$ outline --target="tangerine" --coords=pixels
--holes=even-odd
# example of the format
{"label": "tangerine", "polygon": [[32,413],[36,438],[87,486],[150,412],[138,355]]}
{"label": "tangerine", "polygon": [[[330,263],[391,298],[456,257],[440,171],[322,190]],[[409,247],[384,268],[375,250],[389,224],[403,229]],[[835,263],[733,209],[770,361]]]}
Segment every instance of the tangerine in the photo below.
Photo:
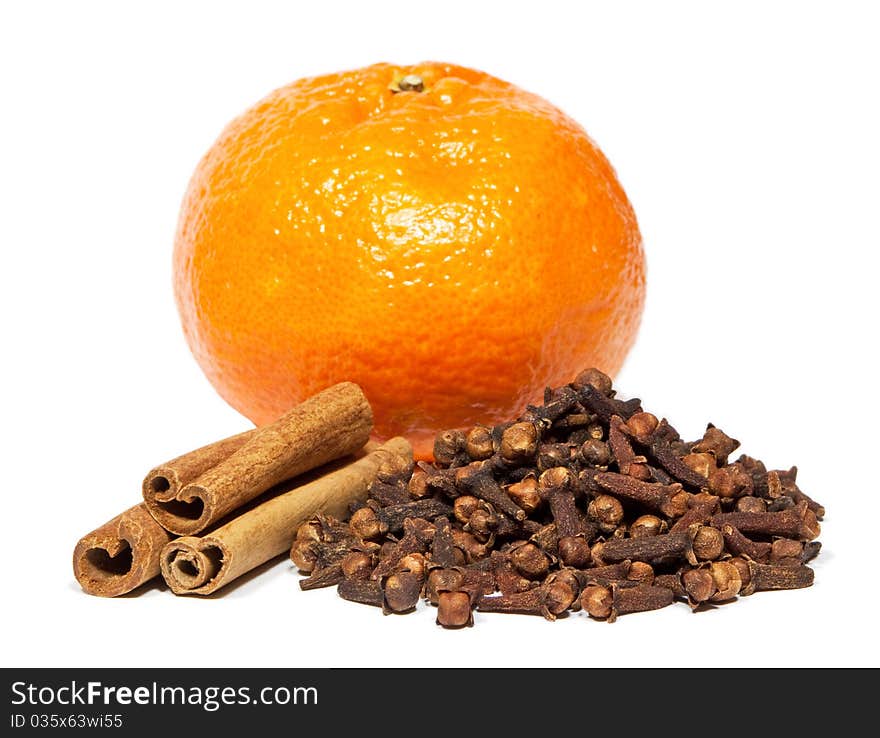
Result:
{"label": "tangerine", "polygon": [[644,256],[635,214],[610,164],[580,125],[542,98],[482,72],[445,63],[424,63],[406,67],[387,64],[295,81],[275,91],[230,123],[198,164],[182,204],[174,251],[174,291],[187,342],[209,380],[226,401],[258,425],[269,423],[294,404],[340,380],[360,383],[373,405],[377,437],[408,435],[420,458],[429,458],[436,430],[505,421],[539,398],[544,387],[567,383],[586,365],[615,374],[634,340],[644,303]]}

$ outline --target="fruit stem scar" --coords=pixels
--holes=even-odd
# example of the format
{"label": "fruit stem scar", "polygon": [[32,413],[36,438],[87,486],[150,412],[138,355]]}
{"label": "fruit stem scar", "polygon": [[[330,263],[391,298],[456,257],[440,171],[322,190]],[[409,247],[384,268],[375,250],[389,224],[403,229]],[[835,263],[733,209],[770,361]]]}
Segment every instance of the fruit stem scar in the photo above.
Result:
{"label": "fruit stem scar", "polygon": [[392,89],[394,92],[409,91],[420,92],[424,91],[424,82],[419,75],[412,74],[408,74],[399,79],[396,84]]}

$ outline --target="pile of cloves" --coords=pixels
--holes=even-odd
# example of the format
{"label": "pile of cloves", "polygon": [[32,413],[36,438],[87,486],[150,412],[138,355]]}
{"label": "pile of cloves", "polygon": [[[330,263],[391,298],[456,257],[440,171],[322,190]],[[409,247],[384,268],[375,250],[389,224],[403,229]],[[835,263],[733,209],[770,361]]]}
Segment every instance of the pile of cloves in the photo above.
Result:
{"label": "pile of cloves", "polygon": [[686,443],[666,420],[642,410],[640,399],[619,400],[607,375],[589,368],[568,385],[545,392],[543,406],[529,406],[517,420],[499,426],[445,431],[435,438],[433,464],[386,463],[372,485],[367,503],[352,512],[348,523],[320,515],[299,527],[290,558],[307,577],[299,582],[303,589],[337,585],[341,597],[396,613],[412,612],[422,597],[437,607],[437,624],[454,628],[473,624],[473,611],[536,614],[552,620],[569,611],[583,610],[592,617],[612,622],[621,614],[658,609],[680,599],[696,611],[758,591],[811,586],[814,572],[806,564],[819,552],[818,533],[824,509],[797,487],[797,469],[768,471],[762,462],[745,455],[730,463],[729,458],[740,444],[710,423],[701,439]]}

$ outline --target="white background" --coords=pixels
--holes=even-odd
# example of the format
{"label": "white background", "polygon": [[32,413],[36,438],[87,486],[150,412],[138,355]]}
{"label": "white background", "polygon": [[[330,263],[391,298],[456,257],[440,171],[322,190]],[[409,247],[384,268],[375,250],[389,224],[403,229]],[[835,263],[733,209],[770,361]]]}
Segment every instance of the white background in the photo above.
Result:
{"label": "white background", "polygon": [[[878,665],[876,555],[877,342],[880,173],[877,19],[871,3],[578,3],[544,2],[175,3],[4,3],[0,12],[0,208],[2,352],[2,666],[100,666],[657,665],[781,665]],[[762,594],[696,616],[680,605],[606,625],[578,615],[553,624],[534,617],[477,615],[477,628],[451,633],[434,626],[432,608],[401,618],[342,601],[330,590],[302,594],[286,559],[213,599],[176,597],[158,585],[138,596],[105,601],[79,592],[69,562],[76,539],[138,500],[145,470],[170,457],[249,426],[215,394],[186,349],[171,296],[171,248],[179,202],[196,161],[229,119],[272,89],[301,76],[389,61],[403,63],[433,58],[478,67],[546,96],[582,123],[613,162],[638,214],[649,264],[647,305],[640,335],[617,384],[693,437],[711,420],[744,442],[743,450],[780,467],[799,464],[802,487],[828,507],[812,590]]]}

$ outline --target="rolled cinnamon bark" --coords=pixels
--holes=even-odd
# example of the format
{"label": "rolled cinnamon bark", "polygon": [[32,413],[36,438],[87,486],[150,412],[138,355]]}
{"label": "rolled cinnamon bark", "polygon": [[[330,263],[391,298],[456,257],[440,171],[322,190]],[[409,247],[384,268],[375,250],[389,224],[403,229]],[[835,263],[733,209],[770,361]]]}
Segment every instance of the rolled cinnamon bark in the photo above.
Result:
{"label": "rolled cinnamon bark", "polygon": [[207,535],[200,537],[188,536],[174,540],[166,545],[161,554],[161,572],[174,594],[209,594],[270,559],[290,549],[299,525],[319,512],[338,517],[346,516],[350,502],[366,499],[369,485],[375,477],[381,463],[393,454],[412,459],[412,449],[407,440],[397,437],[380,446],[370,444],[365,455],[323,475],[312,481],[301,484],[257,506]]}
{"label": "rolled cinnamon bark", "polygon": [[144,498],[163,500],[157,503],[160,507],[185,511],[188,503],[176,499],[176,496],[184,486],[194,481],[207,471],[226,459],[243,446],[255,433],[256,429],[252,429],[207,445],[173,459],[152,469],[143,480],[142,489]]}
{"label": "rolled cinnamon bark", "polygon": [[[360,387],[352,382],[344,382],[324,390],[291,410],[274,423],[223,441],[213,447],[205,447],[194,452],[195,458],[180,457],[151,471],[144,480],[143,493],[148,510],[165,529],[180,535],[191,535],[201,532],[222,518],[277,484],[361,449],[368,440],[372,427],[372,410]],[[246,435],[240,446],[234,448],[242,436]],[[215,459],[213,464],[207,464],[209,456]],[[187,479],[197,470],[195,479]],[[175,478],[183,484],[174,483]]]}
{"label": "rolled cinnamon bark", "polygon": [[144,504],[140,503],[130,508],[97,529],[84,536],[76,545],[73,556],[74,575],[84,591],[96,596],[113,597],[127,593],[160,574],[160,554],[164,547],[173,537],[159,525],[147,510]]}

